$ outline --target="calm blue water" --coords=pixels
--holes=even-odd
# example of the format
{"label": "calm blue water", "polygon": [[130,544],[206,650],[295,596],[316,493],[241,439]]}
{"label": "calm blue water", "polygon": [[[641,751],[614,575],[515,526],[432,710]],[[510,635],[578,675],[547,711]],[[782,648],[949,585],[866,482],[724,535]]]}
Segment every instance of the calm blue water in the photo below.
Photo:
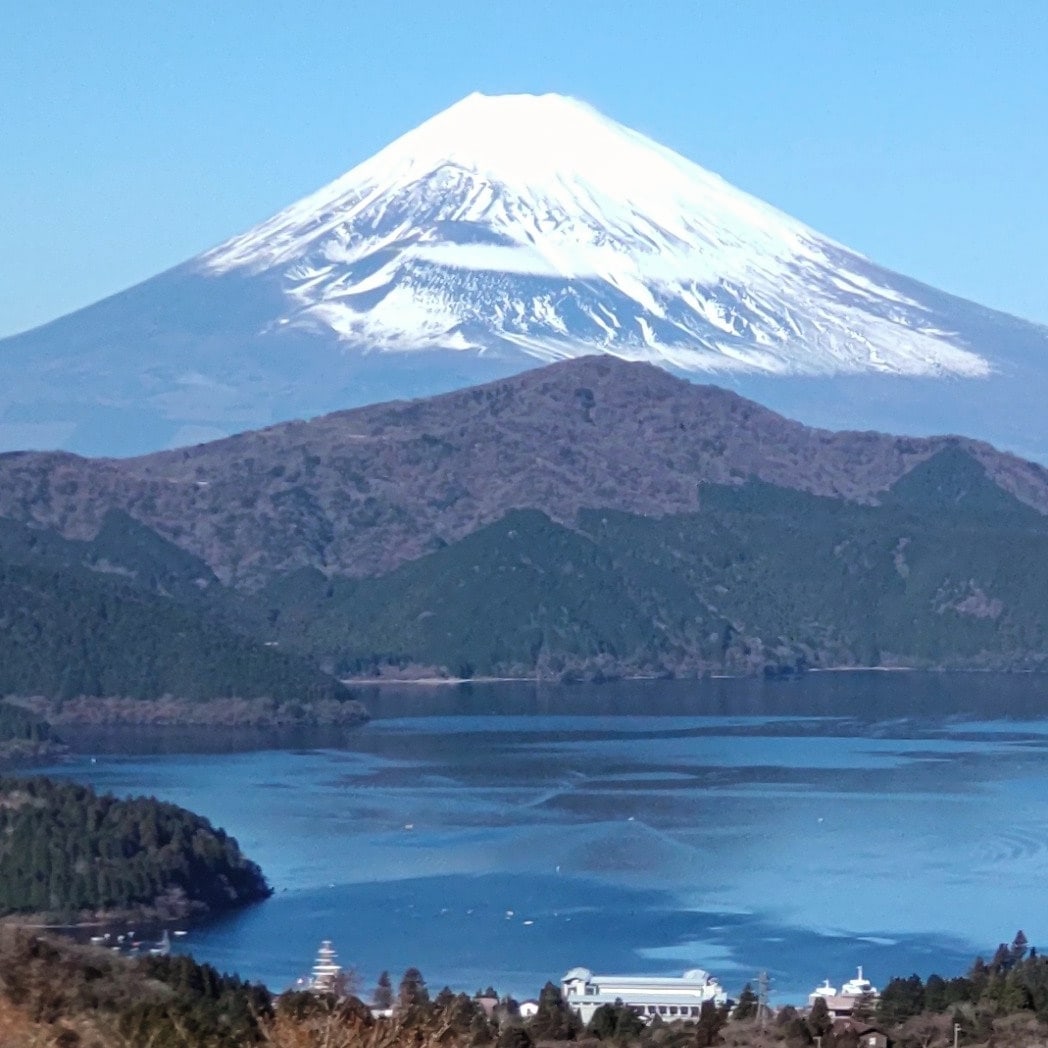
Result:
{"label": "calm blue water", "polygon": [[247,912],[192,929],[183,946],[199,958],[282,989],[308,969],[320,938],[331,938],[368,990],[381,970],[417,965],[435,990],[446,983],[468,992],[487,985],[525,997],[576,964],[599,970],[678,973],[696,965],[713,970],[732,993],[767,968],[778,1002],[800,999],[824,977],[843,981],[859,963],[877,984],[894,974],[956,974],[1022,927],[1035,945],[1048,939],[1045,886],[1048,862],[1048,682],[1037,678],[870,673],[812,675],[798,681],[643,682],[542,688],[518,684],[362,691],[376,719],[348,734],[300,735],[289,749],[261,736],[80,735],[81,756],[51,771],[120,794],[151,794],[198,811],[233,834],[268,874],[277,894]]}

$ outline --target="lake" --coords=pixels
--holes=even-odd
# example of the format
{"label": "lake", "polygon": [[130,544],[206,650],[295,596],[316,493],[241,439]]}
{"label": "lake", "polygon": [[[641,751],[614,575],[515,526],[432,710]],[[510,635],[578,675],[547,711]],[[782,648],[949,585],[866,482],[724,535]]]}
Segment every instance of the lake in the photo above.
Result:
{"label": "lake", "polygon": [[1021,928],[1039,946],[1048,920],[1044,906],[1048,828],[1048,680],[1031,676],[871,673],[816,673],[794,680],[644,681],[586,685],[499,684],[359,689],[375,718],[363,728],[275,739],[261,734],[76,732],[74,759],[47,771],[123,795],[151,794],[197,811],[232,833],[276,888],[271,901],[194,928],[179,945],[201,959],[282,990],[308,971],[320,939],[329,937],[368,993],[384,968],[394,977],[415,964],[435,991],[445,984],[470,993],[486,985],[527,998],[577,964],[599,971],[676,974],[695,966],[711,970],[734,995],[762,969],[770,972],[774,1003],[802,1000],[822,978],[844,982],[860,963],[878,986],[894,974],[958,974]]}

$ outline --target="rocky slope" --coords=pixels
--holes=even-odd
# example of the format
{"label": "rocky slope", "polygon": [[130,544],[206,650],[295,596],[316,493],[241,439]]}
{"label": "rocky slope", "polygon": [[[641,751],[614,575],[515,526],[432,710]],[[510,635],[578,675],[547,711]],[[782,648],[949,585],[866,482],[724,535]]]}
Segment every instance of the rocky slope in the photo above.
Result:
{"label": "rocky slope", "polygon": [[282,425],[179,451],[126,460],[88,460],[57,452],[0,455],[0,516],[47,526],[70,538],[93,538],[111,509],[119,509],[202,561],[226,585],[255,588],[276,574],[308,566],[330,575],[377,576],[439,547],[459,540],[515,508],[538,508],[555,520],[570,523],[581,508],[608,508],[647,516],[698,510],[702,484],[737,484],[751,476],[781,487],[858,502],[876,502],[905,472],[947,446],[967,449],[1002,488],[1041,512],[1048,512],[1048,471],[982,444],[956,437],[915,438],[809,429],[719,388],[692,385],[654,367],[604,356],[565,362],[481,387],[414,402],[385,404]]}
{"label": "rocky slope", "polygon": [[[603,356],[564,362],[481,387],[415,402],[399,402],[286,424],[188,449],[126,460],[89,460],[66,454],[23,453],[0,456],[0,567],[12,580],[33,579],[34,607],[71,615],[70,592],[85,596],[77,607],[103,608],[117,584],[122,608],[148,607],[156,622],[181,621],[180,636],[226,637],[224,652],[240,651],[239,636],[297,657],[344,676],[412,668],[458,675],[744,672],[872,663],[1039,669],[1048,646],[1048,470],[972,440],[813,430],[720,389],[694,385],[654,367]],[[127,658],[85,664],[93,681]],[[86,615],[91,629],[124,616]],[[23,623],[23,600],[6,617]]]}

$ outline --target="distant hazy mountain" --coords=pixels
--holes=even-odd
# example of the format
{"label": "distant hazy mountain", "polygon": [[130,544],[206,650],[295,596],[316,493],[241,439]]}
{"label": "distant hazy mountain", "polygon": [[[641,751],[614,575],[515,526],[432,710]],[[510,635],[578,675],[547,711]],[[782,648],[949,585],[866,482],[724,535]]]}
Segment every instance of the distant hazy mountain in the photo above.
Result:
{"label": "distant hazy mountain", "polygon": [[0,454],[0,514],[17,529],[6,553],[19,564],[116,573],[190,613],[207,616],[343,674],[415,665],[457,673],[689,673],[818,665],[888,664],[1040,668],[1048,648],[1048,471],[979,442],[953,437],[915,438],[809,429],[722,389],[684,382],[655,367],[604,356],[562,362],[491,384],[415,402],[375,406],[277,426],[193,448],[125,460],[88,460],[64,453]]}
{"label": "distant hazy mountain", "polygon": [[94,453],[129,453],[194,442],[246,428],[394,397],[425,395],[503,376],[553,360],[603,352],[733,386],[810,422],[911,432],[958,431],[989,439],[1033,457],[1048,458],[1048,436],[1039,418],[1048,387],[1048,329],[976,306],[888,271],[733,187],[684,158],[578,102],[558,96],[472,96],[428,121],[326,187],[212,251],[98,304],[0,344],[0,447],[57,446]]}

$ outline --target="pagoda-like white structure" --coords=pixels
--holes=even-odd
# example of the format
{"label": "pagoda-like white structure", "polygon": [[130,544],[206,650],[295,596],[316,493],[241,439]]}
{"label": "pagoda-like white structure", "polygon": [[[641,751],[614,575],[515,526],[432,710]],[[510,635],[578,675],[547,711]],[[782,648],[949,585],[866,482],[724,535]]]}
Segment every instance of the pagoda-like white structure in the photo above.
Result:
{"label": "pagoda-like white structure", "polygon": [[314,993],[325,993],[334,992],[338,978],[342,971],[341,967],[336,961],[337,954],[330,940],[323,940],[318,950],[317,956],[311,971],[309,987]]}

